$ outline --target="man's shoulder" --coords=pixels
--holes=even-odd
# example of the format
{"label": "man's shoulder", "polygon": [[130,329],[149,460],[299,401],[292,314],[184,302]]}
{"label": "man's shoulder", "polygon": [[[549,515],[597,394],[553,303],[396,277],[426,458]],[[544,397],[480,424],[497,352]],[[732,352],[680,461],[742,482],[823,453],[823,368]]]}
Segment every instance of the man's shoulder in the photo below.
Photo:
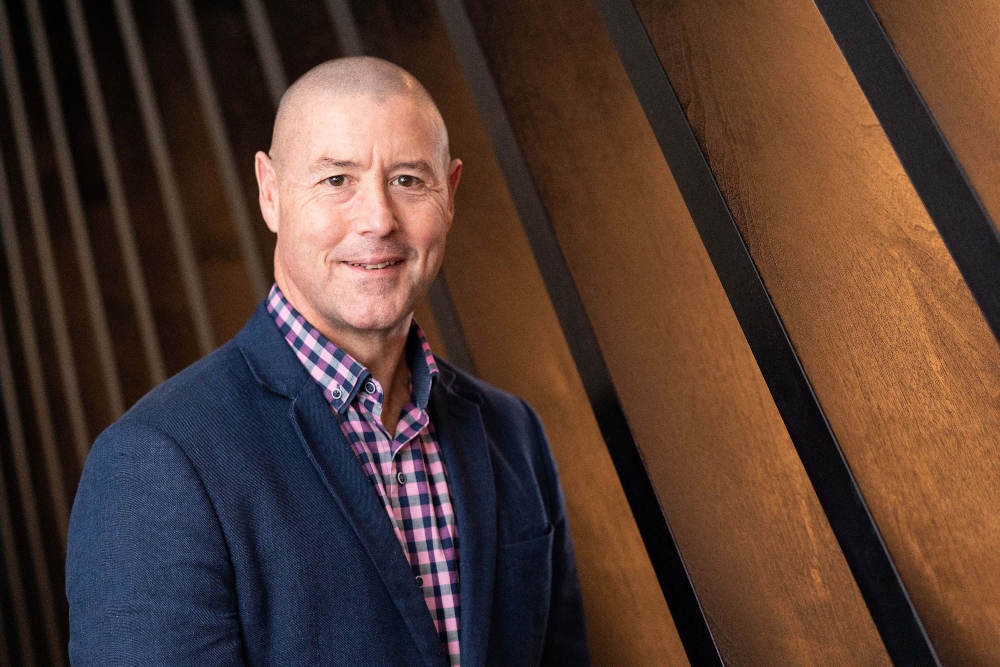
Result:
{"label": "man's shoulder", "polygon": [[106,434],[114,434],[137,430],[153,430],[174,438],[182,438],[184,433],[194,428],[202,428],[214,420],[253,410],[253,394],[261,390],[250,371],[238,345],[233,339],[154,388],[133,405],[121,418],[107,429]]}

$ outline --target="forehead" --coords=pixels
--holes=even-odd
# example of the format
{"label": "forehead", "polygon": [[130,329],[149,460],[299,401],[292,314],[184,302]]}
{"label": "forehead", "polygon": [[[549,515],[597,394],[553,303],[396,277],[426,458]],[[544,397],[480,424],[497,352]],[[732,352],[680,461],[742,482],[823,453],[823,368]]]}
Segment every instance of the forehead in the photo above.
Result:
{"label": "forehead", "polygon": [[293,117],[286,148],[286,158],[296,166],[312,171],[332,161],[351,161],[367,166],[374,160],[392,160],[437,162],[444,147],[443,128],[434,108],[428,102],[409,96],[393,96],[380,101],[369,96],[317,95],[307,100]]}

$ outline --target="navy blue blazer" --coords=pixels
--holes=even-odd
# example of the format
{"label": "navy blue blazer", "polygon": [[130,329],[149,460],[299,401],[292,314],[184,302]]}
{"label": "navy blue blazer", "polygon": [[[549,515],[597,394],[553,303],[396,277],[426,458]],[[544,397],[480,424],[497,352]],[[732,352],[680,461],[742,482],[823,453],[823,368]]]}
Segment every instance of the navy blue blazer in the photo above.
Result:
{"label": "navy blue blazer", "polygon": [[[78,490],[70,522],[66,585],[70,614],[70,657],[73,665],[212,666],[343,665],[444,667],[448,664],[426,605],[385,511],[317,385],[306,372],[261,304],[236,338],[148,394],[98,438],[90,454]],[[537,416],[524,401],[485,384],[441,361],[441,372],[432,390],[428,408],[440,440],[457,514],[460,547],[461,661],[463,666],[589,665],[582,604],[563,498],[552,456]]]}

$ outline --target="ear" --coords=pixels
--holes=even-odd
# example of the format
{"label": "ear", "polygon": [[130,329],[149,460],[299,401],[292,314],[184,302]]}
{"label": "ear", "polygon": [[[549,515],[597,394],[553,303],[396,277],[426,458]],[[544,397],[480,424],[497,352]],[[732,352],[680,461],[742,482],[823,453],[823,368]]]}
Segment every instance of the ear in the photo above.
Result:
{"label": "ear", "polygon": [[278,198],[279,194],[277,178],[272,160],[264,151],[258,151],[255,156],[255,170],[259,192],[259,203],[262,215],[269,229],[274,233],[278,233],[279,219],[279,203]]}
{"label": "ear", "polygon": [[448,178],[448,214],[451,219],[454,215],[454,209],[455,195],[461,176],[463,164],[461,160],[457,159],[453,159],[450,164]]}

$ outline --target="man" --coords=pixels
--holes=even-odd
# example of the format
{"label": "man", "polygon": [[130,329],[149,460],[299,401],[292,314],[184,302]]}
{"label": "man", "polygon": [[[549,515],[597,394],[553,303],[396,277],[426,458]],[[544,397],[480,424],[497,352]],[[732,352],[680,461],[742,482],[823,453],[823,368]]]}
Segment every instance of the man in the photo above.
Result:
{"label": "man", "polygon": [[277,113],[270,152],[256,155],[262,217],[277,236],[274,288],[236,338],[150,393],[96,440],[81,481],[71,519],[67,571],[73,665],[428,665],[588,665],[582,606],[562,495],[550,450],[537,417],[523,401],[484,384],[433,357],[411,314],[440,267],[462,165],[451,158],[442,117],[422,86],[401,68],[370,57],[324,62],[288,89]]}

